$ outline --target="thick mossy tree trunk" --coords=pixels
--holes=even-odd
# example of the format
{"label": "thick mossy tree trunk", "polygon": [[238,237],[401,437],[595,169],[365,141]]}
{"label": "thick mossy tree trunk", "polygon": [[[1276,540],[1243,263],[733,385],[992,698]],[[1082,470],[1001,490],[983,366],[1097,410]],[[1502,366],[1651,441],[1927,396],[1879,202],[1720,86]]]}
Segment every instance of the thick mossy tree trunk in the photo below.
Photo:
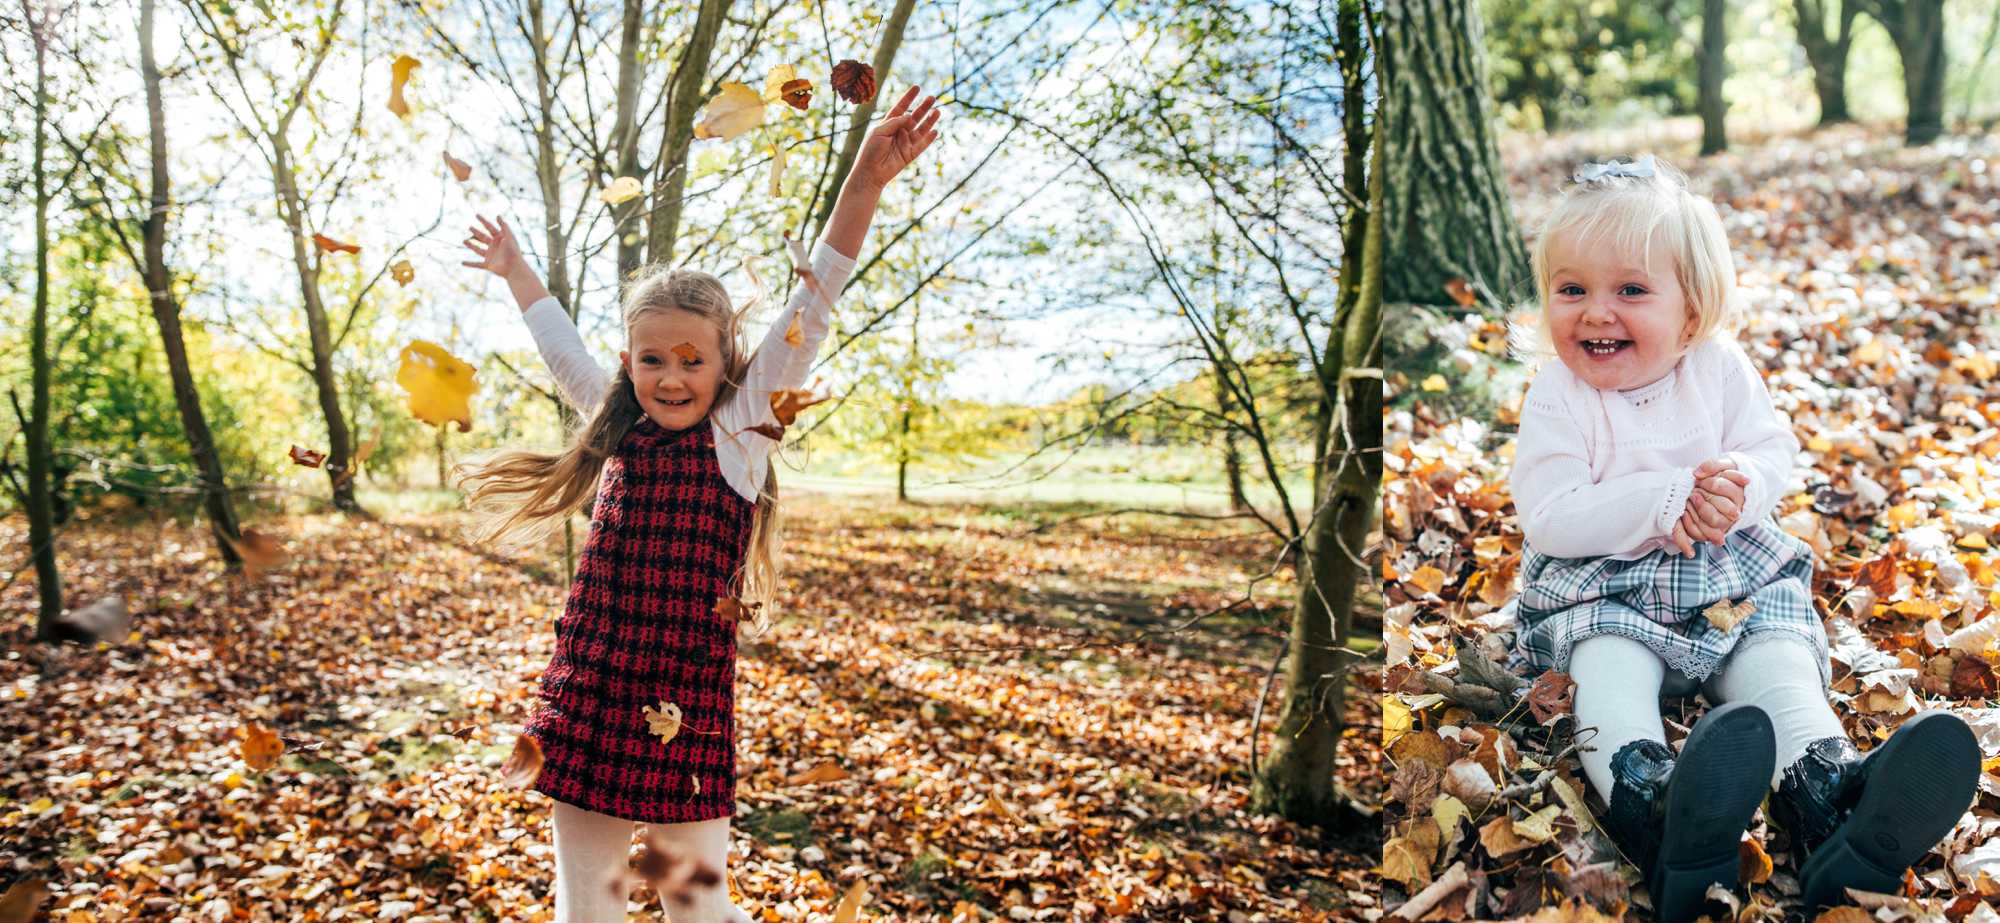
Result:
{"label": "thick mossy tree trunk", "polygon": [[[1367,205],[1352,207],[1343,226],[1343,262],[1336,314],[1318,372],[1322,395],[1315,417],[1314,505],[1298,559],[1299,594],[1295,604],[1285,668],[1285,693],[1273,751],[1259,770],[1252,796],[1256,809],[1334,830],[1354,816],[1334,785],[1334,765],[1343,726],[1345,675],[1353,660],[1345,648],[1358,586],[1373,575],[1361,557],[1376,519],[1381,471],[1382,360],[1381,315],[1385,229],[1383,147],[1387,125],[1380,121],[1374,128],[1375,168],[1363,178],[1366,161],[1350,155],[1345,182],[1350,193],[1365,193]],[[1361,61],[1365,60],[1359,0],[1342,0],[1339,15],[1341,68],[1348,101],[1363,100]],[[1356,104],[1344,118],[1344,143],[1365,149],[1372,134]]]}
{"label": "thick mossy tree trunk", "polygon": [[171,186],[161,79],[153,44],[154,0],[142,0],[139,38],[142,76],[148,113],[151,191],[147,216],[143,224],[143,265],[139,266],[159,332],[179,415],[188,441],[190,453],[202,480],[204,508],[221,558],[232,567],[242,561],[236,547],[240,530],[214,438],[206,419],[191,371],[181,323],[181,309],[172,287],[172,273],[166,263],[167,220],[171,210]]}
{"label": "thick mossy tree trunk", "polygon": [[[1845,70],[1852,39],[1853,25],[1860,11],[1859,0],[1833,0],[1831,9],[1821,0],[1794,0],[1799,39],[1813,71],[1814,83],[1820,106],[1819,125],[1825,126],[1852,121],[1847,102]],[[1837,32],[1830,38],[1827,31],[1829,11],[1837,20]]]}
{"label": "thick mossy tree trunk", "polygon": [[1907,107],[1906,144],[1914,146],[1930,143],[1942,134],[1946,59],[1943,0],[1868,0],[1868,10],[1888,31],[1897,49],[1904,71],[1904,88]]}
{"label": "thick mossy tree trunk", "polygon": [[1726,54],[1727,42],[1726,22],[1727,14],[1727,0],[1703,0],[1702,36],[1698,59],[1698,105],[1703,127],[1700,155],[1705,156],[1726,150],[1728,145],[1725,126],[1727,104],[1723,94],[1723,85],[1727,70]]}
{"label": "thick mossy tree trunk", "polygon": [[1386,143],[1378,168],[1386,171],[1385,253],[1394,255],[1383,264],[1382,298],[1388,302],[1446,303],[1451,280],[1462,279],[1489,305],[1496,307],[1530,296],[1531,282],[1525,244],[1511,209],[1493,133],[1493,107],[1484,55],[1478,0],[1409,0],[1385,5],[1379,59],[1384,99]]}

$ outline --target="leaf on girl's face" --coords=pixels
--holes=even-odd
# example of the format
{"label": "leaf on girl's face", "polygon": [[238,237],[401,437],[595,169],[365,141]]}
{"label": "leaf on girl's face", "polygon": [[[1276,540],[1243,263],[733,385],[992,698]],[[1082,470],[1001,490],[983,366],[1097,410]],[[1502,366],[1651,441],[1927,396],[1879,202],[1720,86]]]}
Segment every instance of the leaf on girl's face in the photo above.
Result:
{"label": "leaf on girl's face", "polygon": [[694,130],[695,139],[719,138],[726,141],[734,138],[762,124],[765,116],[765,102],[757,92],[747,85],[739,83],[724,83],[719,93],[704,106]]}
{"label": "leaf on girl's face", "polygon": [[510,788],[522,790],[531,788],[538,779],[544,764],[544,756],[538,740],[532,736],[524,733],[517,737],[512,752],[502,767],[502,783]]}
{"label": "leaf on girl's face", "polygon": [[640,195],[643,189],[638,179],[630,176],[618,177],[600,192],[600,199],[607,204],[616,205],[634,198]]}
{"label": "leaf on girl's face", "polygon": [[810,407],[829,400],[831,395],[815,398],[809,390],[780,389],[771,393],[770,402],[773,413],[779,423],[784,426],[789,426],[794,423],[799,412]]}
{"label": "leaf on girl's face", "polygon": [[649,728],[649,732],[661,738],[663,744],[671,742],[680,730],[682,721],[682,712],[678,705],[663,700],[658,706],[648,706],[641,709]]}
{"label": "leaf on girl's face", "polygon": [[359,254],[361,248],[355,245],[339,241],[322,234],[315,233],[312,238],[317,247],[324,252],[342,252]]}
{"label": "leaf on girl's face", "polygon": [[696,361],[701,357],[698,350],[692,343],[683,342],[671,347],[670,352],[686,361]]}
{"label": "leaf on girl's face", "polygon": [[401,285],[405,286],[414,279],[414,267],[408,260],[399,260],[390,266],[391,276]]}
{"label": "leaf on girl's face", "polygon": [[253,770],[262,771],[272,768],[285,749],[285,745],[275,732],[253,722],[237,729],[236,736],[240,738],[240,755]]}
{"label": "leaf on girl's face", "polygon": [[325,454],[296,445],[292,445],[289,452],[291,459],[297,464],[311,468],[319,468],[325,459]]}
{"label": "leaf on girl's face", "polygon": [[447,151],[443,153],[444,161],[456,179],[460,182],[465,182],[469,179],[473,168],[468,164],[459,160]]}
{"label": "leaf on girl's face", "polygon": [[425,422],[439,427],[448,421],[457,421],[461,432],[469,432],[471,424],[469,398],[476,390],[475,371],[472,366],[452,356],[437,344],[418,339],[402,349],[396,382],[409,393],[409,406],[412,413]]}
{"label": "leaf on girl's face", "polygon": [[781,143],[771,147],[771,170],[769,175],[768,190],[769,194],[775,198],[781,195],[781,182],[786,166],[786,147]]}
{"label": "leaf on girl's face", "polygon": [[872,66],[849,59],[838,62],[833,69],[830,82],[836,93],[849,102],[858,105],[865,104],[873,99],[877,89],[875,73]]}
{"label": "leaf on girl's face", "polygon": [[387,106],[397,116],[407,118],[410,110],[403,97],[403,91],[412,70],[419,66],[421,62],[409,55],[399,55],[392,64],[392,75],[391,96]]}

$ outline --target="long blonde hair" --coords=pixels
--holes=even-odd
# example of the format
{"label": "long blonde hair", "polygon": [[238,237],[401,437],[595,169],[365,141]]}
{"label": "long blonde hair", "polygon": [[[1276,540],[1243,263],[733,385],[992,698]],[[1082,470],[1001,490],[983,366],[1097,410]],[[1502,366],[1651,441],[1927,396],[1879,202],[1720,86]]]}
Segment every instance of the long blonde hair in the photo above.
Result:
{"label": "long blonde hair", "polygon": [[[558,454],[508,449],[485,459],[457,466],[457,482],[462,489],[469,484],[468,505],[484,514],[477,540],[517,548],[545,542],[568,516],[592,503],[604,464],[644,412],[637,399],[628,370],[621,364],[597,411]],[[717,330],[723,374],[713,403],[729,401],[749,364],[750,354],[739,344],[743,318],[761,302],[761,294],[736,310],[720,280],[710,274],[656,265],[637,270],[626,282],[621,313],[629,344],[632,328],[644,317],[669,311],[687,311],[713,324]],[[755,504],[749,543],[731,589],[746,604],[768,604],[775,593],[778,568],[775,537],[778,527],[776,464],[774,459]]]}

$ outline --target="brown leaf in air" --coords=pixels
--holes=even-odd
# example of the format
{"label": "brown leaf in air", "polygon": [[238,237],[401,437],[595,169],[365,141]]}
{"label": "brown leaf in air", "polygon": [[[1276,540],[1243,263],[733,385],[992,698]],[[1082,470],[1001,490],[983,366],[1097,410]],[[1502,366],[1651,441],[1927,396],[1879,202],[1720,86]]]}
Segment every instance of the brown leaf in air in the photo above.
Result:
{"label": "brown leaf in air", "polygon": [[627,870],[616,877],[611,885],[615,897],[625,897],[636,887],[642,885],[652,890],[661,897],[676,904],[687,905],[693,898],[696,890],[716,887],[723,882],[721,872],[697,858],[673,851],[660,828],[648,826],[642,836],[639,854]]}
{"label": "brown leaf in air", "polygon": [[326,457],[324,453],[308,449],[294,444],[289,451],[290,458],[297,464],[310,468],[319,468]]}
{"label": "brown leaf in air", "polygon": [[812,85],[810,81],[803,79],[794,79],[784,83],[780,91],[782,100],[787,104],[798,110],[806,110],[809,106],[812,94]]}
{"label": "brown leaf in air", "polygon": [[334,252],[359,253],[361,248],[355,245],[336,240],[323,234],[315,233],[312,238],[317,247],[324,252]]}
{"label": "brown leaf in air", "polygon": [[849,778],[848,773],[836,763],[825,762],[807,771],[795,774],[788,779],[790,785],[806,785],[843,780]]}
{"label": "brown leaf in air", "polygon": [[794,312],[784,335],[784,339],[787,344],[795,348],[803,345],[803,335],[800,317],[801,312]]}
{"label": "brown leaf in air", "polygon": [[831,84],[837,94],[849,102],[858,105],[865,104],[873,99],[877,89],[874,69],[869,65],[848,58],[837,63],[831,72]]}
{"label": "brown leaf in air", "polygon": [[414,268],[409,260],[399,260],[390,266],[391,277],[401,285],[407,286],[414,278]]}
{"label": "brown leaf in air", "polygon": [[12,884],[0,897],[0,923],[27,923],[35,918],[37,909],[47,895],[47,884],[42,878],[22,878]]}
{"label": "brown leaf in air", "polygon": [[285,749],[285,745],[276,733],[253,722],[237,729],[236,735],[240,740],[240,755],[253,770],[262,771],[272,768]]}
{"label": "brown leaf in air", "polygon": [[459,160],[447,151],[443,153],[444,161],[458,182],[468,182],[472,172],[472,167],[468,164]]}
{"label": "brown leaf in air", "polygon": [[782,441],[785,429],[782,425],[771,423],[765,423],[747,427],[744,431],[758,434],[775,441]]}
{"label": "brown leaf in air", "polygon": [[1452,278],[1446,284],[1447,291],[1453,300],[1462,307],[1469,308],[1473,307],[1477,301],[1477,294],[1464,278]]}
{"label": "brown leaf in air", "polygon": [[257,580],[263,571],[280,566],[288,559],[288,553],[279,537],[254,529],[241,530],[239,538],[231,543],[242,560],[245,574],[248,579]]}
{"label": "brown leaf in air", "polygon": [[410,110],[403,96],[403,91],[411,72],[420,65],[420,61],[408,55],[398,55],[392,65],[392,77],[391,96],[387,106],[392,112],[400,117],[407,118]]}
{"label": "brown leaf in air", "polygon": [[502,767],[502,781],[507,787],[522,790],[531,789],[538,779],[544,764],[544,756],[538,740],[529,734],[524,733],[517,736],[512,752]]}
{"label": "brown leaf in air", "polygon": [[771,393],[770,402],[773,413],[779,424],[789,426],[795,422],[798,414],[802,411],[830,399],[830,395],[816,398],[807,390],[780,389]]}

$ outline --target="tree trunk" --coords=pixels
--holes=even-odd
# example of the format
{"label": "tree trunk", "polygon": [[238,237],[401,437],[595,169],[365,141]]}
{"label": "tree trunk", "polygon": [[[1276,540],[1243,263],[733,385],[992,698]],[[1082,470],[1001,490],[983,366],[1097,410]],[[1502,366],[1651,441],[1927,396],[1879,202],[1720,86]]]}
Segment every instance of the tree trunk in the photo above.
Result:
{"label": "tree trunk", "polygon": [[534,130],[536,144],[535,165],[544,211],[544,240],[548,269],[547,288],[574,321],[578,312],[570,288],[567,240],[562,218],[561,163],[555,151],[556,121],[554,91],[551,81],[544,8],[540,0],[531,0],[528,4],[538,117]]}
{"label": "tree trunk", "polygon": [[[49,641],[57,639],[63,599],[54,541],[54,507],[51,487],[52,451],[50,433],[52,363],[49,351],[49,244],[48,207],[51,195],[48,189],[46,138],[48,98],[46,63],[53,23],[37,18],[34,7],[24,4],[23,10],[35,56],[35,82],[32,169],[34,190],[35,290],[30,328],[31,394],[29,415],[21,421],[26,435],[28,478],[26,504],[29,521],[29,542],[37,575],[38,597],[37,640]],[[44,8],[41,17],[53,16],[53,10]],[[18,415],[20,408],[17,401],[12,407]]]}
{"label": "tree trunk", "polygon": [[1845,70],[1852,37],[1852,27],[1860,8],[1857,0],[1831,0],[1837,5],[1833,12],[1839,21],[1837,35],[1831,39],[1826,34],[1827,7],[1819,0],[1794,0],[1799,37],[1813,72],[1815,90],[1819,100],[1820,112],[1818,123],[1821,127],[1851,121],[1846,94]]}
{"label": "tree trunk", "polygon": [[[1375,126],[1375,169],[1366,178],[1366,207],[1352,206],[1343,227],[1343,265],[1338,293],[1339,307],[1320,370],[1321,398],[1315,420],[1314,506],[1299,559],[1299,594],[1294,610],[1286,665],[1284,702],[1273,748],[1256,781],[1252,799],[1259,809],[1329,829],[1340,827],[1347,807],[1333,786],[1333,768],[1343,725],[1344,682],[1349,656],[1343,652],[1358,584],[1372,575],[1360,558],[1375,519],[1381,470],[1382,348],[1380,332],[1385,226],[1383,156],[1393,121]],[[1357,100],[1362,49],[1359,0],[1343,0],[1339,17],[1343,77]],[[1345,144],[1367,146],[1367,129],[1358,112],[1346,114]],[[1364,177],[1350,172],[1343,182],[1358,198]]]}
{"label": "tree trunk", "polygon": [[350,468],[353,449],[352,440],[339,397],[330,327],[318,282],[319,260],[309,249],[309,235],[304,225],[304,203],[298,189],[288,140],[289,117],[281,120],[272,135],[273,173],[280,213],[291,237],[293,257],[306,315],[312,355],[312,373],[316,394],[328,431],[328,456],[323,467],[331,485],[333,506],[344,511],[357,511],[353,479],[340,476]]}
{"label": "tree trunk", "polygon": [[203,487],[203,503],[220,556],[232,568],[242,562],[235,545],[241,533],[214,439],[207,422],[192,375],[181,326],[181,308],[172,289],[172,275],[165,258],[168,215],[171,208],[171,186],[160,73],[157,66],[152,35],[155,0],[142,0],[140,30],[141,67],[148,109],[151,174],[150,208],[143,224],[144,265],[139,268],[148,291],[150,304],[160,335],[179,414]]}
{"label": "tree trunk", "polygon": [[448,474],[446,441],[447,437],[447,427],[439,424],[436,428],[436,434],[434,443],[437,480],[441,489],[449,486]]}
{"label": "tree trunk", "polygon": [[[616,114],[611,137],[615,163],[613,176],[637,176],[639,170],[637,156],[638,133],[636,122],[640,68],[638,60],[641,44],[643,3],[638,0],[623,0],[616,91]],[[644,252],[644,195],[610,207],[616,241],[617,278],[622,281],[638,268]]]}
{"label": "tree trunk", "polygon": [[674,73],[666,109],[661,151],[657,163],[654,187],[652,217],[647,230],[647,259],[653,262],[672,261],[683,205],[682,199],[687,175],[686,165],[692,140],[694,117],[705,103],[703,97],[707,72],[715,40],[731,0],[701,0],[694,29]]}
{"label": "tree trunk", "polygon": [[827,188],[835,193],[822,197],[814,221],[815,235],[825,227],[837,198],[867,133],[869,121],[882,94],[888,91],[890,71],[908,19],[914,5],[914,0],[898,0],[884,26],[871,63],[876,77],[878,93],[875,99],[855,107]]}
{"label": "tree trunk", "polygon": [[1702,37],[1698,58],[1698,105],[1703,126],[1703,138],[1699,155],[1707,156],[1727,149],[1725,122],[1727,105],[1723,95],[1723,87],[1727,66],[1726,0],[1703,0]]}
{"label": "tree trunk", "polygon": [[1448,284],[1462,278],[1490,306],[1510,304],[1531,295],[1532,284],[1524,242],[1511,208],[1492,133],[1493,113],[1483,47],[1483,29],[1476,0],[1414,0],[1386,5],[1379,58],[1385,95],[1380,111],[1392,114],[1386,146],[1376,168],[1388,170],[1385,222],[1386,246],[1382,298],[1394,302],[1449,303]]}

